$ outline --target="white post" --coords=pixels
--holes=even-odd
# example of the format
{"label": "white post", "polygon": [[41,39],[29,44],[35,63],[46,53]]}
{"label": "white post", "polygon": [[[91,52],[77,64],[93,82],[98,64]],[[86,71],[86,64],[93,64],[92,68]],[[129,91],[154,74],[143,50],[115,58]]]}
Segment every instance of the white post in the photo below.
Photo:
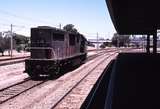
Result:
{"label": "white post", "polygon": [[61,26],[62,26],[60,22],[59,27],[61,30]]}
{"label": "white post", "polygon": [[11,48],[11,59],[13,55],[13,40],[12,27],[13,25],[11,23],[11,34],[10,32],[11,38],[11,43],[10,48],[11,46],[10,50]]}
{"label": "white post", "polygon": [[98,31],[97,34],[97,52],[99,48],[99,44],[98,35]]}

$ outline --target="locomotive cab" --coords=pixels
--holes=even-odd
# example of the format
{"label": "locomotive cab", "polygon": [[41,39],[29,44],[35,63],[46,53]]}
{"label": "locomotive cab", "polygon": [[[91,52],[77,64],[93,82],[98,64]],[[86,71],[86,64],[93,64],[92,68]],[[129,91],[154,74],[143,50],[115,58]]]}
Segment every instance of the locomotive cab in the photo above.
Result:
{"label": "locomotive cab", "polygon": [[31,31],[31,58],[36,59],[51,59],[60,57],[61,53],[60,55],[60,49],[63,49],[64,45],[64,33],[58,33],[58,30],[57,32],[53,31],[53,29],[41,27],[37,28],[32,28]]}

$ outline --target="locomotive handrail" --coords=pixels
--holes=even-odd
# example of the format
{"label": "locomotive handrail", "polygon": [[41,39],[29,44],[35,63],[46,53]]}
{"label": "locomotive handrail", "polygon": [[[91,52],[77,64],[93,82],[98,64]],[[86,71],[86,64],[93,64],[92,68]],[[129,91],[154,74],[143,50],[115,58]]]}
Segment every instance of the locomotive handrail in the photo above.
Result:
{"label": "locomotive handrail", "polygon": [[29,47],[26,49],[52,49],[54,48],[48,47]]}

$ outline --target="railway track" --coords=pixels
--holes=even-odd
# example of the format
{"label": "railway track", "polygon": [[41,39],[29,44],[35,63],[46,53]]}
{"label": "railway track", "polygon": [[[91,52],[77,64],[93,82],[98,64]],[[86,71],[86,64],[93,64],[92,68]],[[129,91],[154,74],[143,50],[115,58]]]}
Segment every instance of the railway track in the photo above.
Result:
{"label": "railway track", "polygon": [[[1,72],[0,76],[4,78],[9,79],[9,77],[11,77],[15,75],[16,76],[18,76],[18,74],[21,74],[23,77],[25,79],[24,77],[26,77],[26,75],[22,75],[23,74],[18,71],[21,71],[22,73],[22,70],[18,70],[18,68],[16,71],[12,70],[14,71],[7,72],[3,73],[5,72]],[[98,56],[102,55],[104,52],[109,52],[107,53],[112,52],[116,50],[109,50],[111,51],[106,51],[100,52],[96,54],[89,56],[86,62],[90,61]],[[1,84],[0,87],[0,91],[2,88],[6,88],[3,86],[1,89]],[[0,79],[0,81],[3,81],[5,79]],[[10,85],[9,84],[5,87],[9,87]],[[12,85],[13,85],[13,82],[9,83]],[[16,73],[17,70],[19,73]],[[14,76],[12,79],[14,80]],[[23,80],[19,81],[22,82],[22,81]],[[12,74],[13,73],[15,74]]]}
{"label": "railway track", "polygon": [[[0,82],[3,81],[3,82],[7,81],[7,78],[9,80],[10,78],[10,80],[7,85],[4,86],[3,84],[1,85],[0,83],[0,90],[5,89],[5,88],[13,86],[15,84],[17,84],[23,82],[23,79],[24,79],[27,79],[28,76],[27,76],[22,73],[24,71],[20,69],[21,70],[17,69],[13,68],[14,69],[10,71],[10,70],[7,72],[1,72],[0,76],[1,76]],[[97,57],[98,55],[99,57],[102,53],[101,51],[100,53],[89,56],[86,62],[87,62]],[[19,82],[15,83],[13,82],[16,80],[17,80],[19,79],[15,79],[19,76],[20,78],[22,76],[24,78],[22,79],[19,80]],[[23,67],[22,64],[21,67]],[[15,71],[13,70],[15,69]]]}
{"label": "railway track", "polygon": [[119,49],[114,49],[112,50],[106,50],[100,51],[100,52],[87,57],[87,61],[91,60],[97,57],[98,56],[99,56],[107,52],[108,53],[116,51],[119,51]]}
{"label": "railway track", "polygon": [[78,82],[77,80],[77,83],[71,88],[70,89],[67,93],[66,91],[66,94],[65,94],[56,102],[52,108],[52,109],[56,109],[55,108],[59,109],[57,108],[59,106],[57,105],[60,105],[62,101],[73,93],[73,90],[75,90],[87,77],[91,75],[92,72],[93,74],[93,71],[97,69],[102,63],[106,61],[106,59],[107,59],[116,54],[118,52],[116,52],[114,53],[110,55],[109,55],[102,60],[96,65],[95,64],[94,68],[87,73],[86,72],[86,76],[85,74]]}
{"label": "railway track", "polygon": [[15,57],[11,58],[12,57],[8,58],[4,58],[0,59],[0,62],[5,61],[18,59],[29,58],[31,56],[23,56],[19,57]]}
{"label": "railway track", "polygon": [[8,65],[13,64],[24,62],[24,60],[30,57],[31,56],[26,56],[28,57],[22,57],[10,59],[11,58],[7,59],[0,60],[0,66]]}
{"label": "railway track", "polygon": [[11,99],[12,99],[17,96],[29,90],[30,89],[35,87],[45,82],[46,81],[34,81],[29,78],[27,78],[27,79],[23,81],[10,86],[0,90],[0,104],[1,104]]}
{"label": "railway track", "polygon": [[[1,89],[0,92],[0,104],[2,105],[6,103],[6,102],[13,101],[11,100],[18,97],[23,93],[24,93],[29,90],[32,90],[32,88],[36,87],[41,84],[43,85],[44,81],[36,81],[28,82],[31,84],[27,86],[28,85],[24,85],[29,83],[24,81],[23,82],[15,84],[4,89]],[[77,71],[72,71],[74,72],[73,74],[67,73],[70,75],[64,79],[61,79],[61,78],[54,81],[53,82],[55,83],[51,83],[55,86],[52,91],[50,88],[50,91],[48,91],[46,89],[48,88],[46,86],[45,90],[46,90],[45,93],[47,93],[47,95],[43,94],[42,94],[40,98],[42,97],[43,98],[49,94],[49,93],[53,93],[54,91],[55,89],[55,91],[59,88],[65,85],[64,84],[63,82],[67,82],[69,81],[71,82],[73,77],[79,78],[80,77],[76,75],[84,75],[80,73],[82,72],[81,71],[85,68],[85,69],[89,67],[86,67],[89,65],[93,65],[91,64],[95,63],[95,61],[90,60],[89,64],[86,66],[83,67],[81,68]],[[31,106],[29,105],[24,106],[29,108]],[[87,75],[83,77],[84,79]],[[104,57],[102,56],[97,56],[100,57]],[[104,54],[103,52],[101,55]],[[95,60],[97,61],[100,59]],[[38,94],[34,94],[37,95],[38,97]],[[32,98],[33,100],[35,99],[33,98]],[[94,68],[96,67],[95,65]],[[25,86],[26,88],[23,87]],[[63,98],[62,96],[61,98]],[[77,84],[78,86],[78,83]]]}
{"label": "railway track", "polygon": [[[94,71],[101,63],[102,62],[111,56],[112,55],[106,55],[105,58],[101,58],[104,57],[104,55],[100,56],[98,56],[100,57],[89,63],[91,64],[88,65],[94,65],[93,64],[95,65],[93,66],[92,67],[87,65],[83,67],[86,67],[78,70],[81,70],[77,72],[76,71],[74,77],[72,73],[72,75],[70,79],[71,80],[65,81],[65,83],[57,85],[59,86],[55,88],[57,89],[51,92],[53,93],[50,94],[48,93],[49,96],[35,104],[31,105],[33,106],[34,105],[33,109],[39,108],[40,109],[45,109],[43,108],[48,109],[54,108],[59,104],[60,104],[61,101],[72,92],[72,90],[76,88],[84,79],[92,73],[92,71]],[[26,108],[28,109],[32,107],[28,106]],[[46,105],[43,105],[44,104]]]}
{"label": "railway track", "polygon": [[[12,85],[0,90],[0,108],[1,106],[4,108],[13,108],[14,107],[14,103],[22,105],[19,108],[23,108],[28,109],[32,108],[34,109],[41,108],[39,109],[50,108],[57,108],[63,101],[64,103],[64,99],[71,95],[76,88],[85,81],[85,79],[91,75],[93,71],[97,69],[99,65],[111,57],[119,52],[119,50],[113,50],[107,51],[107,50],[104,52],[98,52],[100,53],[93,56],[88,59],[86,64],[85,64],[79,68],[73,71],[68,73],[57,79],[52,81],[34,81],[30,80],[30,79],[26,81],[26,80]],[[20,101],[20,98],[24,98],[27,97],[27,99],[23,101]],[[40,90],[40,94],[39,91],[35,91],[35,90],[38,86],[42,86],[36,90]],[[52,86],[46,86],[46,84],[50,84]],[[24,104],[24,106],[22,102],[26,102],[26,104]],[[28,94],[29,91],[31,91],[32,92]],[[36,95],[36,97],[33,97],[33,95]],[[92,66],[92,67],[90,66],[91,64]],[[13,103],[11,102],[14,101]],[[9,104],[11,105],[6,105]],[[47,100],[47,104],[46,102]]]}
{"label": "railway track", "polygon": [[[18,71],[24,72],[22,71],[24,70],[15,69],[17,70],[15,71],[5,72],[1,72],[0,76],[7,79],[8,78],[12,76],[13,75],[14,76],[15,75],[19,75],[15,73],[17,72],[16,71],[20,74],[23,74]],[[87,62],[92,60],[98,56],[102,55],[104,52],[105,51],[101,52],[100,52],[96,54],[94,54],[88,57],[89,58],[85,61]],[[4,88],[5,90],[5,88],[13,86],[15,84],[10,84],[12,85],[8,85],[5,87],[1,88],[1,84],[0,87],[0,91]],[[106,52],[112,52],[113,50],[109,51]],[[1,80],[0,78],[0,81],[3,81],[4,79]],[[20,83],[23,82],[21,79]],[[15,74],[10,74],[13,73]],[[26,79],[28,78],[23,78]],[[13,78],[12,77],[12,79],[13,79]],[[18,84],[18,83],[17,82],[17,84]]]}

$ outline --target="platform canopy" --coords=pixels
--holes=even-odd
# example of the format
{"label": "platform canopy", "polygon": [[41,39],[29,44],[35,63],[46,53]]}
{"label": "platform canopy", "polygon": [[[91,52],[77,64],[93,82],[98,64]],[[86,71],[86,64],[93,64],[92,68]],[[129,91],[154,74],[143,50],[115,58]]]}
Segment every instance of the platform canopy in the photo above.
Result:
{"label": "platform canopy", "polygon": [[106,0],[106,1],[109,11],[111,18],[115,27],[115,28],[119,34],[150,34],[155,33],[156,30],[160,28],[160,15],[159,10],[160,12],[160,7],[159,0]]}

